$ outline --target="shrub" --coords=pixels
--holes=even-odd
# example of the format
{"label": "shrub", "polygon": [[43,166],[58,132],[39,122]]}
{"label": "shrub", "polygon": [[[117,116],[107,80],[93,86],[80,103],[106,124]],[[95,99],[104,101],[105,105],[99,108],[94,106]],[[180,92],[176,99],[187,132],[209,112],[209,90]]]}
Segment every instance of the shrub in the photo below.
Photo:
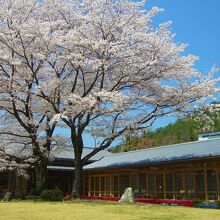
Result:
{"label": "shrub", "polygon": [[75,199],[79,199],[79,198],[78,194],[74,192],[72,195],[72,198]]}
{"label": "shrub", "polygon": [[26,194],[23,192],[18,192],[20,191],[16,192],[15,197],[15,199],[24,200],[26,199]]}
{"label": "shrub", "polygon": [[35,196],[33,197],[37,196],[41,196],[40,195],[43,190],[38,190],[34,188],[30,190],[29,196]]}
{"label": "shrub", "polygon": [[51,193],[49,192],[53,190],[45,190],[40,194],[40,198],[43,200],[50,200],[50,195]]}
{"label": "shrub", "polygon": [[193,202],[193,206],[195,207],[199,207],[199,205],[204,201],[200,199],[194,199]]}
{"label": "shrub", "polygon": [[58,188],[56,188],[52,190],[45,190],[40,194],[40,198],[43,200],[50,201],[61,201],[63,198],[63,192]]}

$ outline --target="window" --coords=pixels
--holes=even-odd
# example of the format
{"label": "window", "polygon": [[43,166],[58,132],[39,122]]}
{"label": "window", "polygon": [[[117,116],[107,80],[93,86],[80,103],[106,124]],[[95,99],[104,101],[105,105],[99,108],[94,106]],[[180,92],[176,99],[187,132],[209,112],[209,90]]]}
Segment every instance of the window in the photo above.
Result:
{"label": "window", "polygon": [[104,194],[105,188],[105,179],[103,175],[101,178],[101,194]]}
{"label": "window", "polygon": [[165,175],[166,187],[166,198],[168,199],[172,199],[173,197],[173,175],[171,174],[167,174]]}
{"label": "window", "polygon": [[175,191],[177,192],[180,192],[182,188],[182,173],[180,172],[176,173],[174,175]]}
{"label": "window", "polygon": [[130,187],[130,179],[128,175],[124,175],[120,176],[120,194],[122,195],[127,187]]}
{"label": "window", "polygon": [[155,174],[148,174],[148,185],[149,195],[147,195],[151,198],[155,198],[156,197],[155,192]]}
{"label": "window", "polygon": [[213,200],[214,200],[218,199],[217,190],[217,180],[216,171],[212,170],[207,170],[207,185],[208,195],[208,199]]}
{"label": "window", "polygon": [[186,188],[186,196],[188,199],[192,199],[194,196],[194,173],[192,172],[186,172],[185,176]]}
{"label": "window", "polygon": [[134,191],[138,189],[137,184],[137,176],[135,175],[131,175],[131,186],[133,190]]}
{"label": "window", "polygon": [[195,196],[196,198],[205,199],[204,184],[204,172],[202,171],[196,171],[195,174],[196,183],[195,184],[195,191],[196,189]]}
{"label": "window", "polygon": [[95,185],[94,183],[95,187],[95,191],[94,189],[95,192],[95,195],[99,195],[99,177],[95,177]]}
{"label": "window", "polygon": [[156,177],[157,178],[156,181],[157,194],[157,198],[164,198],[164,187],[163,178],[163,174],[161,173],[162,174],[157,174]]}
{"label": "window", "polygon": [[204,172],[202,171],[196,171],[195,175],[196,181],[196,191],[204,191]]}
{"label": "window", "polygon": [[94,185],[94,177],[92,177],[91,180],[91,193],[94,193],[95,190]]}
{"label": "window", "polygon": [[156,175],[157,179],[156,182],[157,180],[157,191],[159,192],[163,192],[164,188],[163,179],[163,174],[158,174]]}
{"label": "window", "polygon": [[105,194],[110,195],[110,176],[106,176],[105,179]]}
{"label": "window", "polygon": [[118,181],[119,177],[118,176],[114,176],[114,196],[119,196],[119,188]]}
{"label": "window", "polygon": [[155,192],[155,174],[149,174],[148,177],[148,182],[149,192]]}
{"label": "window", "polygon": [[88,193],[88,176],[85,176],[84,181],[84,195],[87,195]]}
{"label": "window", "polygon": [[140,177],[139,181],[140,189],[140,197],[142,198],[146,196],[146,174],[141,174]]}
{"label": "window", "polygon": [[217,181],[216,172],[213,170],[207,170],[207,183],[208,191],[217,191]]}
{"label": "window", "polygon": [[188,172],[187,171],[185,180],[186,182],[186,190],[189,191],[193,191],[194,189],[194,173],[192,172]]}

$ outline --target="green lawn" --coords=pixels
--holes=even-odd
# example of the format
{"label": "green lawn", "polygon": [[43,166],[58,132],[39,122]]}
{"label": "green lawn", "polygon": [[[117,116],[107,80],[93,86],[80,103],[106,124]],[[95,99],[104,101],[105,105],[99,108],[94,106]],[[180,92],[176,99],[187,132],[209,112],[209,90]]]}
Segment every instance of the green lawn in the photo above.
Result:
{"label": "green lawn", "polygon": [[0,203],[0,220],[143,220],[147,219],[174,220],[179,220],[183,219],[188,220],[220,220],[220,210],[208,209],[191,208],[179,207],[172,207],[157,205],[150,205],[136,204],[132,205],[107,202],[84,201],[68,202],[59,202],[55,203],[45,202],[34,202],[27,201],[23,202],[16,202]]}

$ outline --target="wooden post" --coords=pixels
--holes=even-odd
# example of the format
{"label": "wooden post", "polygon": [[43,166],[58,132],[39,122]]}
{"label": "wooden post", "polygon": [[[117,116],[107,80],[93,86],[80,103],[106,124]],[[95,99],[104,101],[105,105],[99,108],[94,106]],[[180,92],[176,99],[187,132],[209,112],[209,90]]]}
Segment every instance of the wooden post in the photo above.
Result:
{"label": "wooden post", "polygon": [[[100,197],[101,195],[101,176],[96,177],[99,178],[99,187],[98,188],[99,192],[98,193]],[[104,178],[104,189],[105,187],[105,176]],[[105,193],[104,192],[104,194],[105,194]]]}
{"label": "wooden post", "polygon": [[166,199],[166,176],[164,171],[163,173],[163,187],[164,199]]}
{"label": "wooden post", "polygon": [[220,197],[219,192],[220,188],[219,183],[219,171],[220,170],[216,169],[216,173],[217,187],[217,198],[219,201]]}
{"label": "wooden post", "polygon": [[91,196],[91,176],[92,175],[88,174],[88,196]]}
{"label": "wooden post", "polygon": [[120,191],[120,173],[118,176],[118,196],[121,196]]}
{"label": "wooden post", "polygon": [[194,198],[196,198],[196,170],[194,168],[193,172],[194,182]]}
{"label": "wooden post", "polygon": [[155,174],[154,178],[155,182],[154,180],[155,184],[155,198],[157,198],[157,173],[155,172],[154,176]]}
{"label": "wooden post", "polygon": [[204,180],[205,194],[205,200],[208,200],[208,191],[207,178],[207,170],[208,169],[204,168]]}
{"label": "wooden post", "polygon": [[149,191],[148,180],[149,182],[148,177],[148,173],[146,173],[146,196],[149,197]]}
{"label": "wooden post", "polygon": [[175,193],[175,174],[176,173],[172,172],[172,176],[173,186],[173,199],[175,199],[176,198]]}
{"label": "wooden post", "polygon": [[[104,176],[104,195],[107,195],[107,184],[108,176]],[[101,180],[101,177],[100,178]]]}
{"label": "wooden post", "polygon": [[136,175],[137,181],[137,185],[138,193],[138,197],[140,197],[140,169],[138,169],[137,176]]}
{"label": "wooden post", "polygon": [[182,170],[182,188],[184,192],[184,200],[186,197],[186,187],[185,174],[185,170]]}
{"label": "wooden post", "polygon": [[85,172],[83,175],[83,195],[85,195]]}
{"label": "wooden post", "polygon": [[112,174],[110,176],[110,196],[113,197],[114,195],[113,196],[114,190],[114,188],[113,190],[114,186],[114,181],[113,183],[114,179],[114,178]]}

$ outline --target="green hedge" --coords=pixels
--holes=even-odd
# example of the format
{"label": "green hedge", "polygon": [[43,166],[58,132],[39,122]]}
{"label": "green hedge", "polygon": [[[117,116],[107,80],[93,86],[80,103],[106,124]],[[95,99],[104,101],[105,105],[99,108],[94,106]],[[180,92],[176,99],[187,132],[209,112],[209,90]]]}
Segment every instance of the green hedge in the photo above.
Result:
{"label": "green hedge", "polygon": [[58,188],[54,188],[56,189],[49,190],[45,190],[40,194],[40,198],[43,200],[48,201],[61,201],[63,198],[63,192]]}

